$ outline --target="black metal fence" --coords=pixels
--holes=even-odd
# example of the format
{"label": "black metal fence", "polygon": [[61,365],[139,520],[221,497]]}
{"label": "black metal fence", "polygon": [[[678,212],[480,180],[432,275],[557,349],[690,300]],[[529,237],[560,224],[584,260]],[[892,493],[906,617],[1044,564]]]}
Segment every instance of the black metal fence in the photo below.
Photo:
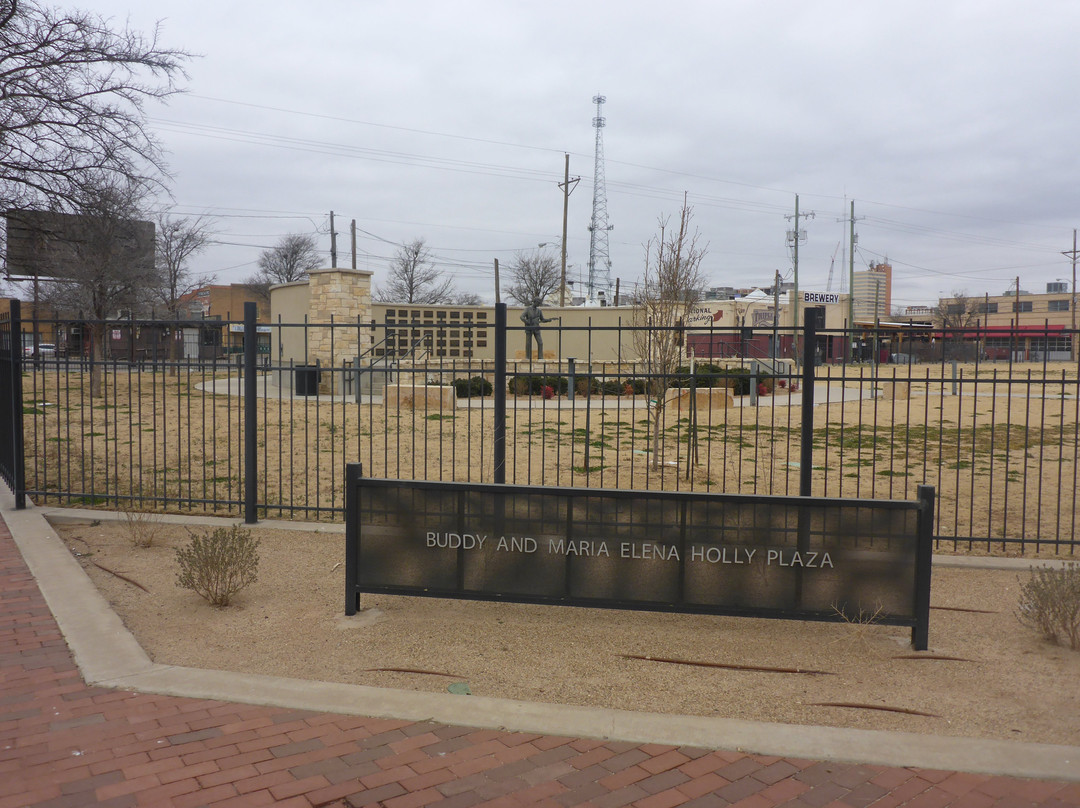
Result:
{"label": "black metal fence", "polygon": [[[575,360],[562,351],[546,362],[509,358],[524,341],[523,328],[507,325],[504,310],[491,321],[416,328],[405,322],[253,323],[241,321],[191,324],[141,320],[79,325],[81,334],[102,334],[125,349],[96,351],[89,337],[73,348],[56,338],[56,354],[28,357],[20,374],[23,434],[27,493],[42,503],[231,514],[252,518],[342,518],[345,464],[360,461],[369,477],[597,488],[912,500],[920,483],[938,490],[935,535],[949,546],[995,551],[1076,553],[1080,401],[1076,360],[1051,361],[1049,351],[1020,363],[1016,351],[997,361],[976,350],[972,362],[960,363],[948,334],[919,331],[892,335],[892,357],[864,350],[865,332],[784,330],[769,344],[740,353],[741,329],[671,330],[670,339],[683,341],[679,366],[662,368],[639,359],[648,342],[629,316],[615,327],[550,328],[547,343],[582,345]],[[141,354],[131,346],[150,336],[161,349]],[[60,330],[71,324],[38,324]]]}
{"label": "black metal fence", "polygon": [[9,311],[0,315],[0,377],[3,381],[3,388],[9,394],[0,394],[0,447],[0,477],[15,493],[16,508],[25,508],[25,470],[23,446],[23,418],[21,361],[22,357],[20,305],[18,301],[12,301]]}

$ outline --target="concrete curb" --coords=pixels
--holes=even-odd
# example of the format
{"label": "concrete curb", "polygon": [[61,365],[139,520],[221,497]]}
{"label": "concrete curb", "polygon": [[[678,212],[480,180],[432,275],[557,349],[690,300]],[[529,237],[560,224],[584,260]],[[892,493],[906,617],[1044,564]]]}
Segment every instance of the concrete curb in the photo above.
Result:
{"label": "concrete curb", "polygon": [[[72,650],[84,678],[89,684],[171,696],[212,699],[317,711],[557,735],[730,750],[756,754],[897,767],[912,767],[1080,782],[1080,747],[812,726],[787,725],[693,716],[680,716],[387,689],[154,664],[94,586],[45,518],[77,521],[123,518],[106,511],[28,508],[17,512],[7,487],[0,487],[0,511]],[[162,516],[163,522],[204,525],[236,524],[241,520],[208,517]],[[295,523],[262,522],[262,528],[343,531],[340,525],[299,526]],[[990,561],[1022,561],[1024,569],[1031,563],[1021,559],[986,559]]]}

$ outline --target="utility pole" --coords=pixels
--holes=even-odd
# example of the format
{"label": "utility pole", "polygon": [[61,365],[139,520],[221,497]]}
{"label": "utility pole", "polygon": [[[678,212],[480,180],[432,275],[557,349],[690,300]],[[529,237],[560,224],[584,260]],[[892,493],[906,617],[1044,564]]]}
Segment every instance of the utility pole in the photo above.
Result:
{"label": "utility pole", "polygon": [[580,176],[571,180],[569,174],[569,154],[565,153],[564,181],[558,185],[563,191],[563,209],[562,232],[561,261],[561,278],[559,302],[560,307],[565,306],[567,251],[567,236],[568,202],[570,194],[580,180]]}
{"label": "utility pole", "polygon": [[330,210],[330,225],[331,247],[331,267],[336,269],[337,263],[336,234],[335,227],[335,218],[334,211]]}
{"label": "utility pole", "polygon": [[874,341],[873,346],[874,354],[873,361],[875,368],[880,362],[880,299],[881,284],[875,278],[875,296],[874,319]]}
{"label": "utility pole", "polygon": [[[799,223],[800,218],[799,205],[799,196],[795,195],[795,216],[787,216],[786,219],[793,219],[794,229],[787,234],[788,241],[793,245],[793,274],[794,294],[793,323],[795,327],[799,328],[799,284],[798,279],[799,257],[799,245],[801,240],[806,240],[805,231],[800,230]],[[812,212],[802,214],[802,218],[814,218],[816,214]],[[799,360],[799,353],[796,348],[795,357],[796,364]]]}
{"label": "utility pole", "polygon": [[1020,296],[1020,276],[1018,275],[1015,282],[1015,288],[1014,309],[1015,313],[1014,326],[1017,341],[1020,347],[1023,352],[1026,342],[1020,333],[1020,315],[1021,311]]}
{"label": "utility pole", "polygon": [[857,237],[855,231],[855,203],[853,199],[850,204],[849,245],[849,282],[848,286],[849,298],[849,327],[851,330],[849,337],[850,344],[848,348],[849,354],[855,340],[854,297],[854,266],[855,246],[857,242]]}
{"label": "utility pole", "polygon": [[1072,361],[1076,362],[1078,354],[1076,342],[1077,338],[1076,330],[1077,326],[1076,308],[1077,300],[1077,260],[1078,256],[1077,241],[1077,228],[1073,229],[1073,246],[1071,251],[1063,251],[1062,254],[1071,259],[1072,271],[1072,281],[1070,306],[1071,318],[1071,330],[1070,339],[1071,355]]}
{"label": "utility pole", "polygon": [[773,295],[774,299],[773,316],[773,342],[771,354],[774,360],[779,357],[778,340],[779,304],[779,296],[781,280],[780,270],[776,269],[774,277],[774,288]]}
{"label": "utility pole", "polygon": [[357,268],[357,235],[356,220],[352,219],[350,228],[351,234],[351,268],[356,271]]}

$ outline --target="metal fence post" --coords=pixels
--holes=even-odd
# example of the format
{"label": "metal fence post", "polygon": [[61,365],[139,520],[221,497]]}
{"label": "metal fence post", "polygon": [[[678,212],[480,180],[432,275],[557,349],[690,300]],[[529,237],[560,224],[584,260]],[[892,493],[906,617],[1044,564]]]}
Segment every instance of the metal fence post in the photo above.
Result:
{"label": "metal fence post", "polygon": [[[816,313],[808,307],[804,312],[801,435],[799,479],[799,497],[811,497],[813,461],[813,420],[816,332]],[[801,554],[807,552],[810,546],[810,526],[809,515],[805,506],[800,505],[798,512],[797,535],[797,548]],[[804,580],[804,570],[799,568],[796,575],[795,586],[796,602],[801,606],[803,602]]]}
{"label": "metal fence post", "polygon": [[244,504],[244,519],[246,524],[257,524],[257,385],[256,372],[257,350],[257,307],[255,302],[244,302],[244,362],[243,366],[244,436],[245,457],[244,466],[245,483]]}
{"label": "metal fence post", "polygon": [[20,301],[14,298],[10,303],[6,346],[0,346],[0,350],[7,348],[6,368],[8,372],[7,389],[0,411],[4,413],[6,422],[0,428],[10,431],[0,439],[4,457],[0,457],[0,471],[9,484],[14,495],[16,509],[24,509],[26,504],[25,489],[25,458],[23,413],[22,368],[23,354]]}
{"label": "metal fence post", "polygon": [[362,463],[348,463],[345,470],[345,587],[346,591],[345,612],[347,616],[355,615],[359,607],[359,594],[357,590],[357,564],[360,537],[359,487],[362,476]]}
{"label": "metal fence post", "polygon": [[915,624],[912,629],[912,644],[915,650],[919,651],[928,649],[928,637],[932,567],[935,494],[934,485],[919,485],[917,491],[919,506],[917,537],[914,602]]}
{"label": "metal fence post", "polygon": [[495,373],[494,378],[493,481],[497,483],[506,483],[506,448],[505,444],[507,377],[506,371],[507,355],[507,303],[497,303],[495,307],[494,348]]}
{"label": "metal fence post", "polygon": [[815,312],[811,309],[805,309],[804,314],[802,398],[800,469],[800,496],[810,496],[813,458],[813,418],[814,396],[816,330]]}

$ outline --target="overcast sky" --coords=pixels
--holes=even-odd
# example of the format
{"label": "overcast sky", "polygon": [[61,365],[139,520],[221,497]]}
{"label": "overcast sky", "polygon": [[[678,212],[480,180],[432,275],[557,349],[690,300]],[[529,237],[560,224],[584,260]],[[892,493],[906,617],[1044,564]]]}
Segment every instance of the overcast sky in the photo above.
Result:
{"label": "overcast sky", "polygon": [[1079,226],[1080,3],[932,0],[901,3],[761,0],[742,2],[549,2],[525,4],[487,0],[310,0],[304,3],[197,0],[82,0],[83,7],[147,31],[160,19],[163,43],[195,52],[187,94],[147,111],[170,156],[175,212],[215,216],[219,244],[197,259],[194,268],[234,283],[254,273],[258,254],[285,234],[317,232],[329,266],[329,211],[337,216],[339,266],[349,266],[349,222],[357,222],[359,267],[373,270],[378,285],[398,244],[422,237],[463,288],[493,300],[493,264],[561,237],[564,152],[580,182],[570,198],[568,248],[571,279],[587,274],[594,168],[593,96],[602,92],[612,275],[626,287],[640,277],[645,243],[664,214],[676,214],[686,191],[708,254],[703,268],[712,286],[768,285],[777,268],[790,281],[792,262],[786,238],[798,193],[807,240],[800,250],[799,288],[825,292],[832,265],[832,292],[847,288],[847,220],[854,200],[858,242],[855,269],[887,259],[894,265],[894,304],[930,303],[954,290],[998,295],[1016,283],[1035,293],[1056,279],[1072,280],[1072,228]]}

